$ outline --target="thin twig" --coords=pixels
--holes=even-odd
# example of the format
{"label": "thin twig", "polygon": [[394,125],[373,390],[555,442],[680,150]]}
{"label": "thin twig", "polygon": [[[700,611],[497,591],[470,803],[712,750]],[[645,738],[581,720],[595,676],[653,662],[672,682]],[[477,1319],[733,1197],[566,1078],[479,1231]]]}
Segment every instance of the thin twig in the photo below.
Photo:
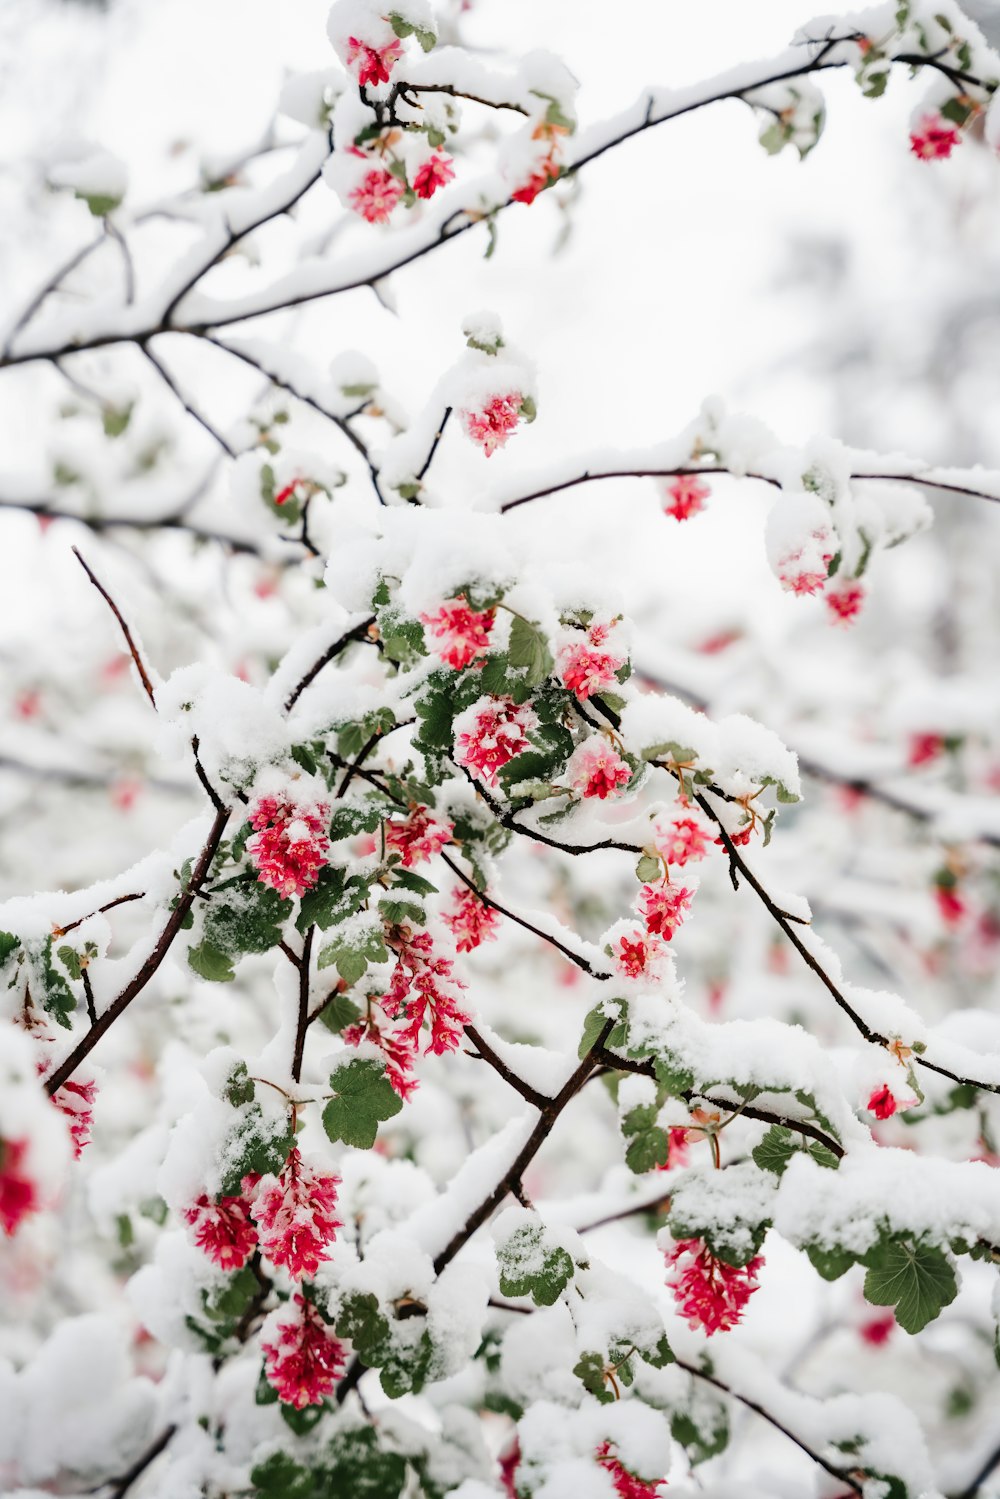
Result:
{"label": "thin twig", "polygon": [[353,642],[364,639],[375,622],[375,615],[366,618],[339,638],[321,654],[292,690],[284,705],[286,713],[292,710],[304,691],[315,679],[323,668],[338,656]]}
{"label": "thin twig", "polygon": [[184,409],[213,439],[231,459],[238,455],[236,450],[209,420],[191,404],[168,369],[153,352],[146,341],[140,339],[139,346],[146,358],[153,366]]}
{"label": "thin twig", "polygon": [[300,1082],[303,1062],[305,1041],[309,1022],[309,1006],[311,975],[311,955],[316,926],[309,926],[305,932],[301,957],[299,963],[299,991],[297,1021],[291,1072],[293,1079],[296,1083]]}
{"label": "thin twig", "polygon": [[152,706],[156,709],[155,692],[150,678],[130,629],[114,599],[97,577],[76,546],[72,550],[92,583],[110,607],[120,627],[137,670],[143,687]]}

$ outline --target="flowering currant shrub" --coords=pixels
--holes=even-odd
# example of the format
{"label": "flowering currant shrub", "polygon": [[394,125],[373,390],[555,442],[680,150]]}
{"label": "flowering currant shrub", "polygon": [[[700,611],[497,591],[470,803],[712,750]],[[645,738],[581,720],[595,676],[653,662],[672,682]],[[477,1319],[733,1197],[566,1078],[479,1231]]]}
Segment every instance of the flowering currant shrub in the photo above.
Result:
{"label": "flowering currant shrub", "polygon": [[[634,499],[672,548],[716,523],[730,493],[753,495],[764,620],[782,610],[845,653],[898,586],[898,545],[927,562],[935,490],[967,505],[1000,500],[1000,474],[856,448],[832,435],[791,443],[709,395],[682,431],[632,451],[574,451],[532,468],[547,409],[527,318],[468,312],[407,411],[377,347],[338,351],[323,371],[265,318],[362,288],[389,305],[388,277],[470,233],[489,255],[514,216],[570,215],[589,163],[638,134],[728,99],[748,105],[765,152],[809,156],[827,123],[824,74],[839,68],[876,100],[897,71],[916,79],[920,99],[897,144],[907,170],[935,175],[958,149],[996,154],[1000,60],[955,0],[905,0],[804,27],[787,52],[679,91],[656,86],[616,117],[581,128],[567,63],[530,45],[503,57],[464,41],[464,7],[335,0],[324,68],[288,79],[280,97],[282,167],[256,186],[227,171],[164,208],[134,204],[121,163],[95,150],[49,174],[103,223],[100,237],[12,317],[0,357],[3,380],[28,379],[35,364],[86,404],[68,413],[44,386],[54,502],[6,498],[70,539],[100,610],[109,737],[128,751],[108,799],[121,819],[157,787],[169,812],[143,852],[115,868],[95,835],[90,875],[0,904],[0,1409],[0,1490],[18,1493],[489,1499],[629,1499],[784,1492],[873,1499],[980,1493],[1000,1466],[994,1419],[1000,1352],[1000,1025],[989,990],[1000,946],[995,697],[970,704],[937,680],[891,700],[875,662],[862,709],[837,680],[784,682],[763,622],[756,643],[734,628],[662,641],[643,589],[581,542],[572,509],[546,527],[557,493],[619,484],[607,541]],[[223,430],[167,362],[180,341],[264,379],[243,416]],[[230,292],[220,263],[284,215],[303,257]],[[131,527],[190,588],[175,635],[115,537]],[[206,473],[162,475],[160,395],[219,449]],[[52,688],[24,677],[9,704],[44,789]],[[172,265],[146,250],[145,226],[162,212],[197,235]],[[84,299],[65,277],[115,254],[122,264]],[[89,785],[84,734],[62,754],[74,795]],[[67,645],[67,705],[85,696],[83,657]],[[132,387],[116,363],[133,356],[151,384]],[[820,933],[841,926],[842,956]]]}

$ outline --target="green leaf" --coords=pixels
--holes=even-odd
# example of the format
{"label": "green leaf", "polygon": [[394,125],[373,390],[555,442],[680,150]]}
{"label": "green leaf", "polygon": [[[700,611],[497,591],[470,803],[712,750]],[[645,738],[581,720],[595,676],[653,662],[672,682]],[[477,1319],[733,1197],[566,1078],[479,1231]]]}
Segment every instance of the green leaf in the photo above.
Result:
{"label": "green leaf", "polygon": [[377,804],[368,802],[360,804],[341,805],[334,812],[330,823],[329,836],[332,843],[364,832],[371,834],[375,832],[381,820],[381,811]]}
{"label": "green leaf", "polygon": [[524,671],[526,684],[530,687],[538,686],[548,675],[554,663],[546,638],[538,628],[520,616],[515,616],[511,626],[508,653],[511,666]]}
{"label": "green leaf", "polygon": [[759,1168],[773,1173],[780,1178],[792,1158],[799,1150],[799,1142],[792,1130],[782,1125],[773,1125],[768,1130],[761,1141],[752,1151],[752,1158]]}
{"label": "green leaf", "polygon": [[64,945],[57,949],[57,956],[73,980],[80,980],[83,971],[79,955],[75,949],[68,945]]}
{"label": "green leaf", "polygon": [[258,1493],[278,1499],[314,1499],[316,1490],[313,1473],[298,1464],[285,1452],[273,1452],[263,1461],[252,1468],[250,1478],[252,1485]]}
{"label": "green leaf", "polygon": [[344,995],[334,992],[320,1012],[318,1018],[325,1028],[334,1034],[339,1034],[359,1019],[361,1014],[360,1007]]}
{"label": "green leaf", "polygon": [[322,869],[316,885],[301,898],[300,909],[295,925],[302,934],[314,924],[324,931],[362,910],[368,897],[369,888],[366,880],[358,875],[347,876],[344,869],[328,865]]}
{"label": "green leaf", "polygon": [[255,1085],[248,1073],[248,1069],[245,1062],[239,1061],[232,1069],[227,1078],[222,1094],[232,1107],[240,1107],[252,1103],[255,1096]]}
{"label": "green leaf", "polygon": [[209,906],[204,919],[204,943],[231,958],[249,954],[262,954],[277,946],[282,939],[284,924],[291,914],[292,903],[254,877],[241,877],[224,887],[225,899],[220,893]]}
{"label": "green leaf", "polygon": [[573,1373],[583,1384],[586,1390],[602,1404],[614,1402],[616,1398],[614,1390],[604,1377],[605,1361],[599,1352],[591,1351],[582,1355],[578,1363],[574,1366]]}
{"label": "green leaf", "polygon": [[11,955],[20,944],[20,938],[14,934],[4,931],[0,931],[0,964],[4,964]]}
{"label": "green leaf", "polygon": [[423,924],[426,920],[426,914],[422,906],[415,901],[395,900],[388,898],[384,898],[379,901],[379,910],[385,922],[391,925],[397,926],[412,922]]}
{"label": "green leaf", "polygon": [[363,1149],[369,1149],[375,1144],[379,1123],[398,1114],[402,1107],[402,1101],[393,1089],[386,1076],[384,1063],[378,1060],[355,1058],[336,1068],[330,1077],[330,1088],[337,1096],[326,1103],[322,1117],[324,1128],[329,1138]]}
{"label": "green leaf", "polygon": [[662,874],[662,865],[658,858],[648,855],[643,855],[637,862],[635,873],[638,880],[644,883],[650,883],[659,879]]}
{"label": "green leaf", "polygon": [[241,1190],[244,1176],[278,1174],[283,1166],[295,1140],[284,1123],[271,1123],[266,1120],[258,1104],[253,1103],[240,1111],[237,1121],[225,1142],[220,1196],[237,1195]]}
{"label": "green leaf", "polygon": [[816,1244],[808,1244],[803,1247],[814,1268],[824,1280],[833,1281],[844,1275],[856,1262],[856,1256],[850,1251],[840,1246],[829,1247]]}
{"label": "green leaf", "polygon": [[566,1249],[550,1240],[542,1223],[520,1223],[497,1248],[501,1294],[513,1297],[530,1295],[537,1306],[552,1306],[575,1275],[574,1261]]}
{"label": "green leaf", "polygon": [[38,959],[37,968],[42,987],[42,1001],[44,1009],[64,1028],[70,1028],[70,1016],[76,1007],[76,999],[66,980],[53,963],[53,939],[50,935],[45,941]]}
{"label": "green leaf", "polygon": [[696,1465],[720,1454],[726,1448],[729,1438],[728,1415],[724,1406],[713,1401],[707,1408],[699,1405],[697,1422],[687,1411],[673,1411],[670,1422],[672,1436],[685,1450],[691,1464]]}
{"label": "green leaf", "polygon": [[341,977],[349,987],[357,983],[367,970],[368,963],[387,961],[388,955],[380,927],[370,927],[360,931],[355,931],[348,937],[335,940],[323,948],[319,956],[318,965],[320,969],[336,964]]}
{"label": "green leaf", "polygon": [[623,1117],[621,1123],[622,1133],[629,1142],[625,1154],[626,1163],[633,1172],[641,1174],[666,1165],[669,1157],[669,1135],[655,1123],[658,1112],[656,1104],[636,1106]]}
{"label": "green leaf", "polygon": [[954,1300],[958,1289],[955,1272],[945,1253],[935,1246],[893,1239],[880,1242],[864,1260],[869,1267],[864,1284],[864,1295],[872,1305],[894,1306],[897,1323],[909,1333],[916,1333],[938,1316],[942,1309]]}
{"label": "green leaf", "polygon": [[199,944],[188,949],[188,963],[192,970],[204,979],[216,982],[229,982],[234,980],[235,974],[231,959],[226,953],[210,942],[204,940]]}
{"label": "green leaf", "polygon": [[[596,1006],[585,1018],[583,1032],[577,1053],[581,1059],[593,1047],[611,1016],[605,1013],[601,1006]],[[618,1001],[620,1013],[604,1042],[605,1046],[612,1049],[625,1047],[627,1035],[627,1007],[624,1001]]]}

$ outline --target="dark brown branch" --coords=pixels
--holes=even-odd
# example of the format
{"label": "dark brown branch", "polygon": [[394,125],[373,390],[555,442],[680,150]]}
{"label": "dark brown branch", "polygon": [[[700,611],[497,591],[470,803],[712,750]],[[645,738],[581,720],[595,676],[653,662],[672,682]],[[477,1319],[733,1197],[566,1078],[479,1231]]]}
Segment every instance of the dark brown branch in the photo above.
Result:
{"label": "dark brown branch", "polygon": [[109,1499],[122,1499],[135,1482],[165,1449],[177,1432],[177,1425],[171,1424],[163,1430],[126,1473],[119,1478],[111,1481],[113,1485],[110,1491]]}
{"label": "dark brown branch", "polygon": [[447,406],[437,429],[426,458],[416,477],[417,482],[422,480],[428,471],[444,432],[452,412],[453,407]]}
{"label": "dark brown branch", "polygon": [[285,711],[290,712],[306,689],[315,679],[323,668],[343,652],[351,643],[364,639],[375,622],[375,615],[368,617],[336,640],[313,664],[292,690],[285,703]]}
{"label": "dark brown branch", "polygon": [[983,1485],[1000,1464],[1000,1446],[997,1446],[984,1461],[967,1487],[957,1494],[953,1495],[950,1499],[976,1499]]}
{"label": "dark brown branch", "polygon": [[255,543],[235,536],[205,528],[186,520],[183,511],[161,517],[97,515],[64,510],[46,499],[14,500],[0,497],[0,509],[24,511],[46,519],[75,521],[97,534],[118,530],[129,530],[138,532],[179,531],[189,534],[194,540],[217,543],[239,553],[260,557],[262,552]]}
{"label": "dark brown branch", "polygon": [[216,811],[220,812],[224,810],[224,803],[209,780],[199,757],[200,741],[196,734],[192,739],[191,743],[196,773],[201,784]]}
{"label": "dark brown branch", "polygon": [[88,1017],[92,1026],[96,1023],[97,1017],[94,993],[87,966],[82,966],[81,973]]}
{"label": "dark brown branch", "polygon": [[64,936],[77,928],[94,915],[102,914],[122,904],[144,899],[144,891],[126,894],[115,898],[101,906],[94,912],[79,918],[58,929],[54,935]]}
{"label": "dark brown branch", "polygon": [[535,1108],[541,1110],[551,1101],[547,1096],[540,1093],[506,1065],[477,1029],[468,1023],[464,1028],[466,1034],[476,1047],[480,1058],[488,1063],[501,1078]]}
{"label": "dark brown branch", "polygon": [[185,411],[203,428],[231,459],[237,457],[236,451],[228,441],[208,419],[191,404],[168,369],[153,352],[146,341],[140,340],[139,346],[146,358],[159,374]]}
{"label": "dark brown branch", "polygon": [[291,1072],[294,1080],[297,1084],[301,1079],[306,1034],[309,1023],[309,1005],[311,978],[311,956],[316,926],[309,926],[305,932],[301,957],[299,961],[299,992],[297,1021]]}
{"label": "dark brown branch", "polygon": [[510,812],[506,811],[466,767],[462,766],[463,771],[470,783],[485,802],[501,825],[520,835],[575,856],[608,849],[637,854],[644,852],[639,845],[631,844],[608,838],[596,843],[575,845],[563,843],[536,829],[530,829],[519,823]]}
{"label": "dark brown branch", "polygon": [[46,1079],[45,1086],[50,1096],[69,1078],[134,999],[146,986],[155,974],[183,925],[197,892],[206,876],[222,838],[229,816],[229,809],[223,808],[216,812],[207,841],[203,847],[189,881],[164,926],[152,951],[135,975],[83,1036],[65,1059]]}
{"label": "dark brown branch", "polygon": [[110,607],[120,627],[137,670],[143,687],[152,706],[156,709],[155,693],[149,676],[129,627],[111,595],[98,579],[75,545],[72,550],[92,583]]}

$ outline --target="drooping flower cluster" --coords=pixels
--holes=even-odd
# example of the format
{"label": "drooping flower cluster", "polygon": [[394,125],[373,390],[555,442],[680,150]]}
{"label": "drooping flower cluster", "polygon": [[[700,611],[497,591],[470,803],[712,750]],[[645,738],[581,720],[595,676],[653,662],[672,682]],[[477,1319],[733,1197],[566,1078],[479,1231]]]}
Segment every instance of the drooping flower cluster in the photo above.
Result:
{"label": "drooping flower cluster", "polygon": [[300,804],[288,797],[264,795],[249,808],[248,818],[256,833],[247,841],[246,848],[260,880],[283,896],[300,896],[314,885],[324,864],[329,842],[326,832],[330,813],[327,803]]}
{"label": "drooping flower cluster", "polygon": [[463,594],[454,599],[447,601],[434,613],[421,615],[421,620],[438,642],[436,649],[443,662],[457,671],[463,669],[484,656],[488,649],[495,616],[493,610],[475,611],[468,604]]}
{"label": "drooping flower cluster", "polygon": [[528,733],[537,726],[537,717],[529,705],[518,705],[509,697],[484,697],[455,719],[455,757],[458,763],[478,773],[488,785],[497,785],[497,772],[511,760],[529,747]]}
{"label": "drooping flower cluster", "polygon": [[335,1216],[339,1178],[310,1166],[295,1146],[290,1153],[279,1176],[263,1176],[255,1190],[251,1211],[257,1226],[261,1251],[274,1266],[284,1266],[295,1280],[313,1276],[321,1262],[328,1258],[327,1251],[341,1225]]}
{"label": "drooping flower cluster", "polygon": [[715,1256],[702,1239],[678,1240],[666,1256],[667,1268],[666,1284],[671,1288],[680,1311],[692,1328],[701,1329],[709,1336],[718,1331],[727,1331],[738,1324],[751,1295],[758,1289],[757,1275],[765,1260],[759,1254],[742,1267],[732,1266]]}
{"label": "drooping flower cluster", "polygon": [[686,520],[703,510],[711,492],[710,486],[695,475],[678,475],[665,485],[665,499],[664,512],[679,521]]}
{"label": "drooping flower cluster", "polygon": [[383,224],[388,222],[393,211],[404,194],[404,185],[398,178],[383,168],[373,167],[361,179],[349,194],[350,207],[370,224]]}
{"label": "drooping flower cluster", "polygon": [[517,390],[493,396],[483,407],[475,410],[464,410],[461,414],[466,430],[470,438],[481,446],[485,456],[490,457],[498,447],[503,447],[518,425],[524,403],[522,394]]}
{"label": "drooping flower cluster", "polygon": [[469,952],[485,942],[496,939],[500,918],[496,910],[488,905],[472,890],[466,887],[457,887],[452,891],[453,909],[444,914],[444,920],[455,936],[457,952]]}
{"label": "drooping flower cluster", "polygon": [[398,956],[388,991],[379,1001],[390,1019],[405,1018],[406,1023],[397,1033],[408,1045],[417,1048],[423,1023],[429,1023],[431,1032],[426,1051],[438,1055],[456,1049],[469,1016],[460,1008],[459,993],[465,986],[453,973],[453,960],[435,956],[431,934],[427,932],[414,933],[407,925],[388,929],[386,942]]}
{"label": "drooping flower cluster", "polygon": [[40,1204],[40,1194],[36,1183],[28,1172],[26,1159],[29,1143],[25,1140],[0,1140],[0,1225],[9,1236],[14,1234],[25,1216],[39,1208]]}
{"label": "drooping flower cluster", "polygon": [[911,152],[921,160],[947,159],[951,154],[953,149],[961,143],[961,135],[958,129],[947,121],[937,112],[924,114],[910,135]]}
{"label": "drooping flower cluster", "polygon": [[905,1090],[893,1092],[888,1083],[883,1083],[873,1090],[865,1107],[880,1121],[888,1119],[898,1112],[903,1112],[917,1104],[917,1096]]}
{"label": "drooping flower cluster", "polygon": [[241,1269],[255,1249],[258,1241],[257,1229],[251,1219],[251,1206],[247,1196],[237,1195],[224,1196],[215,1201],[203,1194],[182,1212],[185,1220],[194,1231],[194,1241],[206,1256],[222,1270],[229,1272]]}
{"label": "drooping flower cluster", "polygon": [[75,1160],[79,1159],[84,1147],[91,1142],[92,1111],[96,1088],[96,1081],[80,1082],[70,1078],[52,1095],[52,1102],[67,1117]]}
{"label": "drooping flower cluster", "polygon": [[370,84],[375,86],[389,82],[391,71],[403,54],[403,44],[397,37],[382,47],[375,47],[351,35],[348,41],[346,60],[348,67],[354,71],[359,87],[363,88]]}
{"label": "drooping flower cluster", "polygon": [[560,650],[557,663],[559,674],[564,685],[581,703],[594,695],[615,688],[618,684],[617,674],[625,662],[625,658],[598,648],[609,632],[609,626],[591,626],[583,640],[571,641]]}
{"label": "drooping flower cluster", "polygon": [[689,862],[698,862],[706,856],[714,840],[703,819],[693,812],[658,817],[653,826],[653,845],[660,856],[667,864],[683,866]]}
{"label": "drooping flower cluster", "polygon": [[598,1465],[607,1470],[611,1477],[617,1494],[623,1499],[661,1499],[662,1490],[665,1480],[648,1482],[635,1476],[624,1466],[615,1454],[610,1441],[603,1441],[596,1450],[595,1457]]}
{"label": "drooping flower cluster", "polygon": [[597,797],[602,800],[615,795],[632,780],[633,770],[608,740],[601,735],[594,735],[575,749],[566,766],[566,774],[570,784],[576,793],[585,799]]}
{"label": "drooping flower cluster", "polygon": [[344,1371],[345,1356],[342,1344],[331,1335],[315,1307],[302,1294],[296,1293],[292,1299],[269,1316],[262,1331],[261,1344],[265,1359],[265,1377],[283,1403],[300,1410],[307,1406],[320,1404],[333,1390]]}
{"label": "drooping flower cluster", "polygon": [[640,893],[638,903],[639,910],[645,921],[648,932],[669,941],[684,920],[694,892],[687,888],[667,881],[659,885],[644,885]]}
{"label": "drooping flower cluster", "polygon": [[658,939],[652,936],[636,922],[619,933],[611,943],[612,956],[620,972],[628,978],[655,978],[661,966],[664,949]]}
{"label": "drooping flower cluster", "polygon": [[850,624],[860,614],[865,598],[865,591],[861,584],[854,580],[847,579],[828,588],[824,594],[824,602],[836,621],[841,624]]}
{"label": "drooping flower cluster", "polygon": [[817,528],[803,545],[785,553],[778,561],[777,572],[782,588],[797,595],[813,594],[823,589],[829,577],[829,566],[836,552],[836,541],[830,528]]}
{"label": "drooping flower cluster", "polygon": [[452,180],[455,175],[452,159],[443,152],[436,151],[420,165],[414,173],[412,187],[417,197],[426,200],[431,198],[438,189]]}
{"label": "drooping flower cluster", "polygon": [[397,1095],[405,1101],[416,1090],[418,1083],[412,1073],[416,1058],[416,1043],[407,1035],[381,1026],[371,1006],[364,1018],[347,1026],[341,1036],[346,1045],[359,1046],[366,1042],[375,1045],[383,1053],[386,1069],[386,1076]]}
{"label": "drooping flower cluster", "polygon": [[454,829],[452,823],[440,823],[435,821],[426,807],[417,805],[404,820],[385,822],[385,841],[387,850],[400,854],[403,867],[407,868],[431,858],[451,841]]}

